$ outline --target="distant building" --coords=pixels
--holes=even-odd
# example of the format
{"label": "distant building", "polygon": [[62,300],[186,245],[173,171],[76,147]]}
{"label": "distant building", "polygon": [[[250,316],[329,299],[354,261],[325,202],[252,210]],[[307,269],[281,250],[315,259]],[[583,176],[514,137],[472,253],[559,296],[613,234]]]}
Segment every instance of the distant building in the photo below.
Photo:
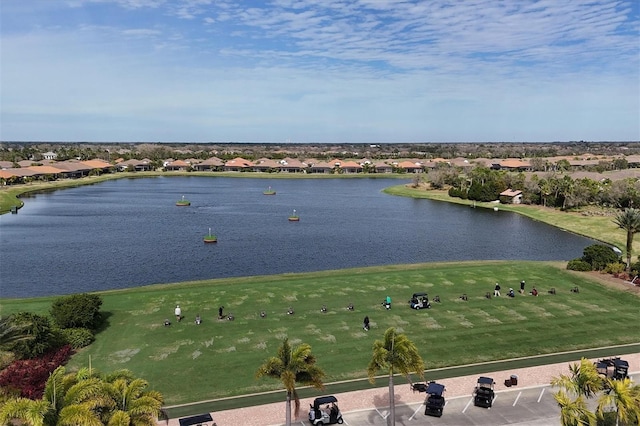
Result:
{"label": "distant building", "polygon": [[523,195],[522,191],[508,189],[500,193],[500,201],[504,204],[522,204]]}

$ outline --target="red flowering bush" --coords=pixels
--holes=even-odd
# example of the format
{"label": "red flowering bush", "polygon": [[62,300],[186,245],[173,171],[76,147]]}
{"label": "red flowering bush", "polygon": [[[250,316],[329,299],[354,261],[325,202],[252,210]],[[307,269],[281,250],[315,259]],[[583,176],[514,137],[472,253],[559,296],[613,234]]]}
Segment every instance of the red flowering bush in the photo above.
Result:
{"label": "red flowering bush", "polygon": [[73,352],[70,345],[66,345],[58,349],[47,353],[37,358],[15,361],[6,368],[0,372],[0,386],[20,391],[20,396],[32,399],[40,399],[43,394],[45,385],[50,375],[58,366],[66,364]]}

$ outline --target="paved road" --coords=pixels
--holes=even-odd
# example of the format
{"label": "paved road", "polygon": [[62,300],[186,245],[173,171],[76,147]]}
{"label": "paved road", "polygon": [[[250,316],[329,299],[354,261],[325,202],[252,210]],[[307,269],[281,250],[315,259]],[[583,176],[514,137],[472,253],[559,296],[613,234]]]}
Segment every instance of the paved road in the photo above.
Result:
{"label": "paved road", "polygon": [[[559,416],[560,410],[553,397],[553,389],[548,385],[525,388],[519,388],[515,387],[508,390],[496,392],[492,408],[487,409],[474,406],[471,395],[451,398],[447,398],[443,416],[439,418],[425,415],[423,404],[405,404],[396,406],[396,425],[468,426],[487,425],[496,426],[553,426],[560,425]],[[388,410],[368,409],[344,413],[344,425],[363,426],[386,426],[389,414]],[[310,422],[305,420],[295,423],[304,426],[310,426]],[[640,373],[630,375],[635,382],[640,379]]]}

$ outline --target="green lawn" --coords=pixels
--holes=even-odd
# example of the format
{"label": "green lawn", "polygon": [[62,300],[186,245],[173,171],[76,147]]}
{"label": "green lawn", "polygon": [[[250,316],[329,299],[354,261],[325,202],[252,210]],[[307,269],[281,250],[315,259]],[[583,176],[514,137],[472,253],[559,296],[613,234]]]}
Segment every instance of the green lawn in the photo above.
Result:
{"label": "green lawn", "polygon": [[[153,388],[164,393],[168,405],[278,389],[280,384],[271,380],[253,378],[257,368],[267,357],[274,355],[283,337],[288,336],[293,343],[308,342],[328,375],[327,382],[365,377],[373,340],[381,338],[385,329],[392,326],[407,334],[418,346],[428,369],[530,355],[635,342],[640,341],[636,323],[640,304],[637,296],[598,284],[586,275],[566,271],[559,263],[508,261],[405,265],[286,275],[225,279],[155,286],[102,293],[109,324],[92,345],[74,356],[68,367],[92,366],[103,371],[127,368],[149,381]],[[52,298],[0,301],[3,315],[20,310],[47,313]],[[426,291],[431,298],[438,294],[443,301],[429,310],[416,311],[409,308],[407,302],[413,292]],[[539,297],[517,295],[513,300],[504,296],[509,286],[517,290],[521,279],[527,280],[527,291],[534,285],[541,291]],[[235,321],[220,321],[215,318],[220,304],[235,315]],[[496,280],[502,284],[504,297],[485,299],[485,292],[492,292]],[[176,324],[172,310],[178,302],[183,309],[185,320]],[[393,298],[393,308],[387,312],[380,304],[387,294]],[[363,332],[361,323],[365,314],[371,318],[371,332]],[[204,323],[197,327],[193,320],[199,312]],[[165,317],[174,322],[169,328],[161,325]],[[467,303],[458,298],[463,292],[469,296]],[[345,308],[350,301],[356,306],[353,312]],[[546,293],[552,286],[557,289],[556,296]],[[296,310],[294,315],[285,314],[290,305]],[[327,313],[319,312],[323,303],[329,308]],[[267,312],[266,318],[259,318],[261,309]],[[569,291],[579,285],[579,294]]]}

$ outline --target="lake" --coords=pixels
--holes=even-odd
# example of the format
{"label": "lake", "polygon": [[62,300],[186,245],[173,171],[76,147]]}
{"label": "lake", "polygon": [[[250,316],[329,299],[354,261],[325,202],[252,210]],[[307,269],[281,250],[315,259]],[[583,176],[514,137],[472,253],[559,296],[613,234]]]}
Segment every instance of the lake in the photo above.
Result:
{"label": "lake", "polygon": [[[260,179],[193,176],[123,179],[29,196],[18,215],[8,214],[0,216],[0,297],[15,298],[56,295],[124,288],[153,284],[230,277],[316,271],[378,265],[446,261],[481,260],[568,260],[582,256],[583,249],[594,241],[509,212],[496,211],[427,200],[391,196],[380,192],[383,188],[408,182],[395,179]],[[210,228],[218,238],[217,244],[203,244],[203,238]],[[191,202],[190,207],[179,207],[174,204],[183,196]],[[300,217],[300,222],[287,221],[294,208]],[[262,194],[270,185],[278,194],[270,196]]]}

